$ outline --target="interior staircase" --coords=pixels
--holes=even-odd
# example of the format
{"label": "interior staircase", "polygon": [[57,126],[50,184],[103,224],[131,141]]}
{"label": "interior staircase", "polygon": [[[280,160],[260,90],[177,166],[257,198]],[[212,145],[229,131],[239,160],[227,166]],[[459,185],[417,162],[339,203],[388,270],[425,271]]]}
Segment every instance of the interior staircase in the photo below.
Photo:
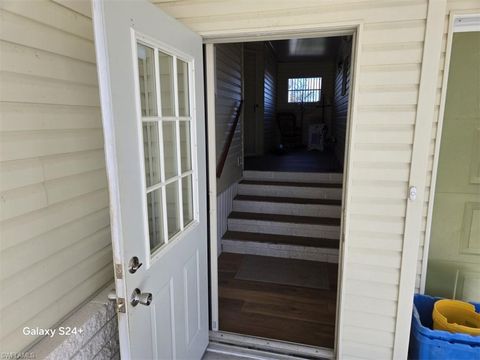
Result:
{"label": "interior staircase", "polygon": [[238,193],[233,201],[233,209],[228,218],[228,230],[222,238],[222,251],[226,252],[300,259],[337,263],[338,259],[343,173],[307,173],[283,172],[244,171],[244,177],[238,186]]}

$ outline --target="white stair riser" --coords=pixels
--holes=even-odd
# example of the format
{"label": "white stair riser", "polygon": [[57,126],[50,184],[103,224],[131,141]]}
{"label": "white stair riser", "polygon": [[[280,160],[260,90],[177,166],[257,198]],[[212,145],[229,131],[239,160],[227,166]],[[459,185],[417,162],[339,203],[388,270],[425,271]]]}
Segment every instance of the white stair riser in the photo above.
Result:
{"label": "white stair riser", "polygon": [[222,239],[222,252],[245,254],[298,259],[334,263],[338,263],[338,249],[307,247],[303,246],[279,244],[266,243],[246,241],[241,241],[226,239]]}
{"label": "white stair riser", "polygon": [[282,172],[260,171],[253,171],[247,170],[243,172],[243,178],[247,180],[274,181],[285,181],[302,182],[325,183],[331,183],[342,184],[343,180],[343,173],[318,173],[296,172]]}
{"label": "white stair riser", "polygon": [[244,200],[234,200],[233,205],[233,211],[240,212],[262,213],[269,214],[276,214],[300,216],[324,217],[339,218],[341,213],[341,207],[336,205],[303,204],[285,203]]}
{"label": "white stair riser", "polygon": [[288,223],[259,220],[241,219],[234,219],[228,218],[228,227],[229,231],[234,231],[258,233],[310,237],[319,238],[338,239],[340,235],[340,226],[335,226],[311,224]]}
{"label": "white stair riser", "polygon": [[297,198],[331,199],[332,200],[341,200],[342,196],[342,188],[325,188],[309,187],[287,186],[278,186],[262,185],[244,184],[240,183],[238,186],[238,194],[242,195],[265,196],[290,197]]}

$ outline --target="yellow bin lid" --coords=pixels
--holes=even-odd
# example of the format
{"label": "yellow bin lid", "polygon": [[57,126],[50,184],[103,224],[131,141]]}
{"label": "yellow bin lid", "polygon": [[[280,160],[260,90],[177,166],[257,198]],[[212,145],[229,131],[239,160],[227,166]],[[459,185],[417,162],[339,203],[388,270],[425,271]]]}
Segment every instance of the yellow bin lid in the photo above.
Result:
{"label": "yellow bin lid", "polygon": [[435,302],[434,309],[432,314],[434,327],[435,330],[442,330],[457,333],[463,333],[476,336],[480,336],[480,314],[475,311],[475,306],[464,301],[443,299]]}

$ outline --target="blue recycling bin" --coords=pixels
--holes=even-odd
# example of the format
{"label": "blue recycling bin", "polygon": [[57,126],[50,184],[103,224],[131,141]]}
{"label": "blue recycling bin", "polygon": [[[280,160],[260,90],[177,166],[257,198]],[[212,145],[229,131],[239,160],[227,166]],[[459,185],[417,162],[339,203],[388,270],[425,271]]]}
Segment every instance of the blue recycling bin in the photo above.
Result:
{"label": "blue recycling bin", "polygon": [[[433,322],[432,315],[434,304],[439,298],[419,294],[415,294],[410,338],[409,359],[416,360],[480,360],[480,336],[474,336],[466,334],[454,333],[438,330],[433,330]],[[480,303],[472,303],[475,307],[476,311],[480,312]]]}

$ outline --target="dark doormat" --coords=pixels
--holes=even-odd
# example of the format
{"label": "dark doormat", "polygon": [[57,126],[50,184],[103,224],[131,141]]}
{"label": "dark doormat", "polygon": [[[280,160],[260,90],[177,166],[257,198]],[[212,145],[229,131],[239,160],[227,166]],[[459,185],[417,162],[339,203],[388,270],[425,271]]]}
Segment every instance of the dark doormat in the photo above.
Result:
{"label": "dark doormat", "polygon": [[235,276],[235,279],[279,284],[325,290],[329,289],[328,273],[328,269],[325,263],[313,261],[257,256],[250,256],[246,255],[242,261],[240,267]]}

